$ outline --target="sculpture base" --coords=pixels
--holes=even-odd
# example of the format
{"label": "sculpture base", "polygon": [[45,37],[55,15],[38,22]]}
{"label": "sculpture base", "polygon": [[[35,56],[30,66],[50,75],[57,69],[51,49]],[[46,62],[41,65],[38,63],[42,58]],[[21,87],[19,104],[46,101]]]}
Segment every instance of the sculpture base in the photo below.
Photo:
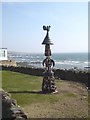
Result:
{"label": "sculpture base", "polygon": [[57,93],[58,91],[57,92],[55,84],[55,80],[54,76],[48,77],[44,76],[42,84],[42,92],[45,93]]}

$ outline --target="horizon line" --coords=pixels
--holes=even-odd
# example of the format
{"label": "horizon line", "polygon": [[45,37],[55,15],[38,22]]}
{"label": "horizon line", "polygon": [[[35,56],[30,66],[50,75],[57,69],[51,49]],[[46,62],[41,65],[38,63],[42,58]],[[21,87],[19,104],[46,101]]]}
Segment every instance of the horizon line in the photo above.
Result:
{"label": "horizon line", "polygon": [[[20,53],[24,53],[37,54],[44,54],[44,52],[28,52],[24,51],[26,52],[22,51],[6,51],[9,52],[13,52]],[[60,54],[65,53],[90,53],[90,52],[54,52],[51,54],[53,54],[62,53]]]}

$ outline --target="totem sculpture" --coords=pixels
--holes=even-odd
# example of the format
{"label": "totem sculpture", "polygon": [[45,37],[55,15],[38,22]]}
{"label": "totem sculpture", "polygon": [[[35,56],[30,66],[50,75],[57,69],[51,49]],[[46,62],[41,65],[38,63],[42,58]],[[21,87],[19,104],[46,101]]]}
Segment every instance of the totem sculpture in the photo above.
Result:
{"label": "totem sculpture", "polygon": [[45,93],[57,93],[56,87],[55,84],[54,72],[52,70],[55,65],[55,61],[54,63],[53,59],[50,58],[51,54],[51,52],[50,45],[54,45],[53,44],[50,40],[49,35],[50,26],[43,26],[43,30],[46,30],[47,32],[46,36],[43,42],[42,43],[44,46],[45,44],[45,55],[46,57],[43,61],[43,66],[45,66],[45,70],[42,84],[42,92]]}

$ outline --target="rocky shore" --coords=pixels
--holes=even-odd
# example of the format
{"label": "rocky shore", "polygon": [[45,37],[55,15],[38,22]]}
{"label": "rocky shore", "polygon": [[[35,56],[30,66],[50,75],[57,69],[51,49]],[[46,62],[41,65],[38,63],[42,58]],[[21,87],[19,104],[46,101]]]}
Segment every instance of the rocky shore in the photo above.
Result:
{"label": "rocky shore", "polygon": [[9,60],[2,60],[1,62],[0,60],[0,65],[7,66],[17,66],[17,63],[15,61]]}

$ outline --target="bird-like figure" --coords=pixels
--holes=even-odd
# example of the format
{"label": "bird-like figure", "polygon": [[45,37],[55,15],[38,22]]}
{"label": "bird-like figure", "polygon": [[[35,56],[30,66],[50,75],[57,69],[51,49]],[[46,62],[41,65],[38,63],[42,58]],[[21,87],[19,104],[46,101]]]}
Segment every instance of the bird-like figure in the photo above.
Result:
{"label": "bird-like figure", "polygon": [[49,31],[51,26],[45,26],[44,24],[43,29],[44,30],[45,30]]}

